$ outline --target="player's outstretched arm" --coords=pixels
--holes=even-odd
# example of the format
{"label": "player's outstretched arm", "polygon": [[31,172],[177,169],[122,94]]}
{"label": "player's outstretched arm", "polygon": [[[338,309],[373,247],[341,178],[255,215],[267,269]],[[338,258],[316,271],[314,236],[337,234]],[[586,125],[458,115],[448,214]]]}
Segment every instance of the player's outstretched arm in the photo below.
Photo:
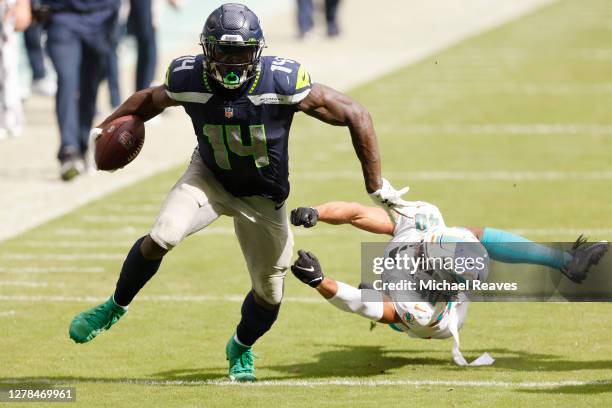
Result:
{"label": "player's outstretched arm", "polygon": [[367,193],[372,193],[380,189],[382,185],[380,158],[378,144],[371,116],[365,108],[352,98],[322,84],[313,84],[311,91],[297,106],[298,110],[329,124],[337,126],[348,126],[356,153],[361,163]]}
{"label": "player's outstretched arm", "polygon": [[355,227],[372,233],[393,235],[395,226],[386,211],[380,208],[365,206],[359,203],[353,202],[342,202],[341,201],[324,203],[315,207],[300,207],[291,211],[291,221],[293,225],[298,226],[312,227],[319,221],[335,225],[350,224]]}
{"label": "player's outstretched arm", "polygon": [[[354,313],[371,320],[387,324],[401,322],[401,318],[397,314],[392,302],[381,293],[372,289],[359,289],[339,281],[324,276],[319,262],[316,256],[310,252],[302,250],[298,250],[298,258],[291,267],[292,273],[302,282],[314,288],[329,302],[337,308],[350,313]],[[377,301],[362,301],[363,296]],[[363,294],[362,291],[367,291],[367,294]]]}
{"label": "player's outstretched arm", "polygon": [[164,86],[155,86],[137,92],[132,95],[109,116],[103,122],[96,127],[100,129],[107,124],[120,117],[128,115],[138,115],[144,122],[158,115],[167,108],[173,106],[177,106],[180,104],[169,97]]}

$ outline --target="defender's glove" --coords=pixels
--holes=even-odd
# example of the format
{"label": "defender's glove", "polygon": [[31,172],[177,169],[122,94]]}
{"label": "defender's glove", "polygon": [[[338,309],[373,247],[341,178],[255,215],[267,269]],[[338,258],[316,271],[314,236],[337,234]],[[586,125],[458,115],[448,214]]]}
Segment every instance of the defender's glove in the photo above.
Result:
{"label": "defender's glove", "polygon": [[310,252],[299,250],[298,253],[298,258],[291,267],[292,273],[301,281],[314,288],[316,288],[323,280],[324,276],[319,262],[315,255]]}
{"label": "defender's glove", "polygon": [[374,202],[374,203],[384,208],[388,213],[392,210],[402,214],[402,207],[406,207],[410,204],[401,198],[402,195],[409,191],[409,187],[405,187],[399,190],[395,190],[388,180],[383,178],[381,188],[369,195]]}
{"label": "defender's glove", "polygon": [[291,223],[295,226],[300,226],[302,225],[306,228],[310,228],[316,225],[319,216],[318,212],[315,208],[309,207],[299,207],[292,210],[290,218]]}

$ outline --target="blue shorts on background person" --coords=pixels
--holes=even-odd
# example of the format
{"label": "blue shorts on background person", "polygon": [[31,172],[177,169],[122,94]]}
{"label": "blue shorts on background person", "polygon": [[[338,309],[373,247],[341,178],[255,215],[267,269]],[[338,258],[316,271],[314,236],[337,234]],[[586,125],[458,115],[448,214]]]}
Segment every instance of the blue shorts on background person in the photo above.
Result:
{"label": "blue shorts on background person", "polygon": [[53,10],[47,29],[47,50],[57,73],[58,83],[56,98],[56,112],[61,138],[61,142],[58,157],[61,164],[60,175],[65,182],[79,175],[85,168],[84,159],[88,150],[89,132],[92,126],[96,108],[96,101],[99,84],[108,72],[119,7],[119,0],[43,0],[43,4],[48,4]]}

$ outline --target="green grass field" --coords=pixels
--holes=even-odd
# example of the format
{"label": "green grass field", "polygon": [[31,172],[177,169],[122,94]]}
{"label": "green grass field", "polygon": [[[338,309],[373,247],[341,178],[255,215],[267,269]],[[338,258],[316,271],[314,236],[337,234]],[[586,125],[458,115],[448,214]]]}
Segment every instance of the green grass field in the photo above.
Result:
{"label": "green grass field", "polygon": [[[286,281],[286,299],[276,326],[256,346],[258,378],[268,381],[250,387],[223,383],[227,371],[223,346],[238,322],[242,297],[249,289],[249,281],[230,219],[219,219],[208,231],[189,238],[169,254],[154,280],[143,290],[120,323],[88,345],[75,345],[68,337],[68,325],[74,314],[111,295],[123,258],[134,240],[148,231],[166,193],[183,170],[183,166],[126,188],[0,245],[0,382],[23,384],[52,383],[77,386],[77,406],[97,407],[294,406],[394,406],[608,406],[612,400],[612,305],[589,303],[473,304],[462,332],[462,348],[468,360],[487,350],[497,361],[493,367],[462,369],[451,364],[451,341],[413,340],[380,325],[371,332],[367,321],[335,310],[290,275]],[[534,240],[573,240],[581,229],[597,240],[612,233],[610,174],[612,170],[612,3],[602,0],[560,2],[372,82],[350,92],[373,112],[383,156],[383,173],[398,187],[410,184],[408,199],[431,201],[440,207],[448,225],[487,225],[519,230]],[[291,145],[292,192],[290,207],[332,200],[368,201],[347,131],[296,116]],[[296,247],[316,252],[330,276],[355,284],[359,281],[360,242],[383,239],[343,227],[320,226],[310,231],[296,231]]]}

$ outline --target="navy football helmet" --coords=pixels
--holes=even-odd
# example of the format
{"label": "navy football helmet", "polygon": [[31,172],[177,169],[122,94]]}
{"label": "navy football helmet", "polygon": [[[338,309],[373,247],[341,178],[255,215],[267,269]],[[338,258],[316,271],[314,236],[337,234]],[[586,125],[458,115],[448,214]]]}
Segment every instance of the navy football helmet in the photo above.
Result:
{"label": "navy football helmet", "polygon": [[205,72],[224,87],[228,89],[235,89],[240,87],[255,75],[259,65],[262,51],[265,46],[265,41],[258,17],[247,6],[236,3],[227,3],[214,10],[207,19],[200,37],[200,44],[203,48],[205,57]]}

